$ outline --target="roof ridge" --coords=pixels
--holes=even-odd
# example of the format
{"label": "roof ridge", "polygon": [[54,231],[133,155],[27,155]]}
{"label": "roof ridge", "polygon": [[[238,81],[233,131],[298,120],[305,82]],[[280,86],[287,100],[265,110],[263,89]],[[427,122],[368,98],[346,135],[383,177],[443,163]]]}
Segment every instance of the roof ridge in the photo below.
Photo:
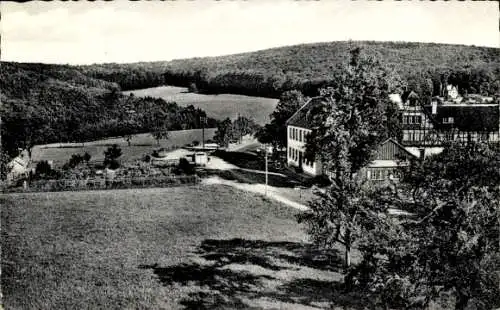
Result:
{"label": "roof ridge", "polygon": [[310,103],[313,99],[320,98],[320,96],[315,96],[310,98],[293,114],[289,117],[285,123],[287,126],[289,122],[293,117],[294,117],[306,106]]}

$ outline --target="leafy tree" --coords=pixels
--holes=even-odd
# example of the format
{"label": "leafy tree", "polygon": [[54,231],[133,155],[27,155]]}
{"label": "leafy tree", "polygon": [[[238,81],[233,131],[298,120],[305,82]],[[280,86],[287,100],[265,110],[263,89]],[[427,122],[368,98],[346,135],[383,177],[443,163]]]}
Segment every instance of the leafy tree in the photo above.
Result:
{"label": "leafy tree", "polygon": [[232,125],[233,131],[232,129],[233,136],[234,138],[241,139],[241,137],[246,136],[244,135],[254,134],[257,128],[257,126],[255,122],[252,118],[247,118],[243,116],[238,116],[238,118],[233,121]]}
{"label": "leafy tree", "polygon": [[271,122],[261,129],[258,135],[259,142],[272,144],[275,149],[282,148],[287,146],[287,129],[286,122],[306,101],[306,100],[301,92],[296,90],[294,90],[285,92],[282,94],[274,112],[270,116]]}
{"label": "leafy tree", "polygon": [[73,154],[70,159],[68,163],[69,167],[73,168],[79,165],[79,164],[83,162],[84,158],[79,154]]}
{"label": "leafy tree", "polygon": [[231,120],[227,118],[217,124],[217,129],[214,136],[214,141],[219,145],[223,147],[227,147],[229,143],[232,139],[234,135],[233,132],[233,126]]}
{"label": "leafy tree", "polygon": [[388,205],[415,213],[411,219],[398,220],[388,217],[374,217],[373,226],[364,230],[359,248],[363,255],[363,262],[351,273],[365,288],[373,288],[378,293],[380,303],[386,306],[402,308],[425,308],[443,292],[450,293],[454,297],[455,309],[460,310],[472,305],[479,309],[492,309],[500,306],[500,275],[498,271],[500,266],[500,174],[500,154],[498,149],[487,144],[475,143],[464,145],[453,143],[440,154],[427,159],[422,163],[414,163],[403,176],[400,188],[385,189],[372,197],[371,206],[382,208]]}
{"label": "leafy tree", "polygon": [[85,152],[84,156],[83,154],[83,160],[87,163],[90,161],[91,157],[91,156],[88,152]]}
{"label": "leafy tree", "polygon": [[7,166],[10,160],[10,158],[6,152],[2,151],[0,151],[0,180],[5,180],[7,176],[8,172],[9,174],[8,168]]}
{"label": "leafy tree", "polygon": [[120,166],[117,160],[122,154],[122,152],[121,148],[119,148],[117,144],[113,144],[112,146],[107,148],[107,149],[104,153],[105,156],[104,163],[105,166],[109,166],[113,169],[115,169]]}
{"label": "leafy tree", "polygon": [[[299,216],[299,221],[306,223],[313,240],[325,247],[329,248],[338,243],[345,247],[345,264],[347,269],[350,265],[350,254],[353,244],[358,236],[359,228],[366,215],[360,202],[363,197],[367,195],[362,183],[356,175],[360,168],[372,161],[374,151],[377,146],[388,133],[384,121],[385,109],[388,103],[388,87],[384,80],[386,74],[375,60],[360,56],[360,49],[353,49],[350,61],[345,67],[342,74],[338,78],[338,83],[322,92],[323,100],[317,105],[313,107],[313,129],[307,140],[306,158],[310,160],[320,157],[326,169],[332,173],[332,184],[324,193],[320,193],[318,199],[311,202],[309,210]],[[348,282],[346,277],[346,285],[351,286]]]}
{"label": "leafy tree", "polygon": [[169,135],[168,126],[166,122],[164,121],[157,121],[155,125],[154,125],[152,129],[151,134],[157,142],[158,147],[160,144],[160,140],[163,139],[168,139]]}
{"label": "leafy tree", "polygon": [[45,176],[49,176],[52,174],[53,170],[49,163],[46,161],[41,161],[37,163],[35,170],[35,175],[42,177]]}

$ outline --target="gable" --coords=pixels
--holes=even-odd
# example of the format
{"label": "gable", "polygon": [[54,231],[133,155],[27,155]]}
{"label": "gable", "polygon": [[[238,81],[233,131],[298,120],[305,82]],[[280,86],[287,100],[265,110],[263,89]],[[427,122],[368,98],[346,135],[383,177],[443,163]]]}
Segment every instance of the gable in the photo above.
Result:
{"label": "gable", "polygon": [[321,97],[314,97],[307,102],[298,110],[287,120],[286,125],[309,129],[312,129],[313,118],[317,114],[314,108],[318,106],[323,100]]}
{"label": "gable", "polygon": [[415,156],[409,152],[401,145],[392,139],[389,139],[384,142],[377,148],[374,160],[397,160],[414,158]]}

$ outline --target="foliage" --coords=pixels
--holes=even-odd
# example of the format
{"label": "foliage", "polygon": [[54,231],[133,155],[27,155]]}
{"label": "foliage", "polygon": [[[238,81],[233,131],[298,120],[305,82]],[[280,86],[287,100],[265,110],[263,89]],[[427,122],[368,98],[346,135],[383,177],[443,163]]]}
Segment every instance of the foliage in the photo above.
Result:
{"label": "foliage", "polygon": [[[363,202],[367,199],[369,192],[362,182],[362,178],[355,176],[359,169],[369,163],[377,146],[386,135],[387,128],[383,121],[385,108],[388,104],[388,86],[385,81],[386,74],[375,60],[361,56],[359,48],[351,51],[351,59],[338,76],[338,83],[322,92],[323,100],[312,108],[313,121],[312,132],[307,139],[306,148],[306,157],[312,161],[319,156],[327,170],[333,173],[331,185],[323,192],[318,193],[319,198],[310,202],[310,210],[298,215],[299,222],[306,222],[309,233],[314,241],[326,248],[332,248],[336,243],[345,246],[345,260],[346,272],[350,266],[350,254],[353,244],[360,235],[363,226],[372,215]],[[350,278],[345,278],[347,288],[351,286]]]}
{"label": "foliage", "polygon": [[9,173],[7,165],[8,165],[10,159],[8,154],[2,150],[0,150],[0,180],[5,180],[7,176],[8,172]]}
{"label": "foliage", "polygon": [[119,148],[117,144],[114,144],[105,151],[104,154],[105,155],[104,164],[105,166],[109,166],[111,169],[115,169],[119,167],[119,164],[117,160],[122,154],[122,152],[121,148]]}
{"label": "foliage", "polygon": [[179,163],[176,170],[174,171],[178,174],[184,174],[191,175],[195,173],[195,169],[194,165],[189,162],[186,158],[180,158]]}
{"label": "foliage", "polygon": [[378,294],[382,304],[394,307],[424,307],[437,298],[440,292],[450,292],[455,298],[455,309],[463,309],[473,304],[479,309],[491,309],[500,306],[499,268],[500,264],[500,190],[499,153],[497,148],[485,144],[475,143],[463,145],[453,143],[440,154],[427,159],[422,163],[415,163],[404,176],[400,188],[380,190],[371,201],[371,206],[383,206],[388,205],[415,213],[413,219],[399,220],[377,217],[372,227],[364,229],[359,247],[363,254],[363,263],[352,271],[352,275],[362,285]]}
{"label": "foliage", "polygon": [[252,135],[257,131],[258,127],[258,126],[252,118],[248,118],[243,116],[239,116],[233,121],[232,126],[232,135],[234,139],[239,139],[243,136],[248,135]]}
{"label": "foliage", "polygon": [[[34,145],[58,142],[82,142],[111,137],[122,136],[128,140],[132,134],[149,132],[157,126],[157,116],[159,115],[164,119],[170,130],[201,128],[199,118],[206,115],[203,111],[192,106],[180,107],[175,103],[149,97],[123,96],[117,84],[95,79],[84,75],[74,67],[53,65],[29,64],[2,62],[0,85],[2,90],[2,124],[1,131],[3,148],[11,157],[16,155],[18,148],[31,150]],[[208,119],[209,126],[215,126],[215,119]]]}
{"label": "foliage", "polygon": [[367,55],[377,57],[386,71],[390,72],[388,79],[392,92],[401,88],[400,81],[406,81],[412,76],[417,76],[432,80],[434,95],[447,83],[458,85],[461,92],[479,92],[491,95],[498,94],[500,89],[498,49],[493,48],[427,43],[351,41],[307,44],[276,48],[254,52],[226,56],[185,59],[162,62],[92,65],[78,68],[90,76],[120,84],[122,89],[135,89],[159,86],[165,84],[187,87],[194,82],[201,93],[229,93],[278,98],[284,91],[297,90],[308,96],[318,96],[318,89],[324,88],[334,83],[338,72],[337,65],[348,60],[348,51],[356,47],[363,48]]}
{"label": "foliage", "polygon": [[157,145],[160,145],[160,140],[163,139],[168,139],[169,136],[168,127],[164,125],[157,125],[159,126],[155,126],[151,132],[151,134],[157,142]]}
{"label": "foliage", "polygon": [[35,174],[32,176],[34,180],[35,179],[52,178],[56,179],[59,177],[59,173],[51,167],[51,165],[47,162],[49,161],[41,161],[39,162],[38,162],[35,169]]}
{"label": "foliage", "polygon": [[90,161],[91,157],[91,155],[87,152],[85,152],[83,156],[83,160],[88,163]]}
{"label": "foliage", "polygon": [[227,147],[229,143],[232,140],[233,136],[233,125],[230,119],[226,118],[225,120],[218,122],[217,127],[217,129],[214,136],[214,141],[219,145],[222,147]]}
{"label": "foliage", "polygon": [[287,146],[287,129],[286,122],[306,101],[306,100],[300,91],[292,90],[294,91],[288,91],[282,94],[274,112],[270,115],[271,123],[267,124],[259,131],[257,135],[259,142],[273,145],[275,149],[282,148]]}
{"label": "foliage", "polygon": [[68,164],[70,168],[73,168],[77,166],[84,161],[84,157],[82,155],[78,154],[73,154],[70,159],[68,163]]}

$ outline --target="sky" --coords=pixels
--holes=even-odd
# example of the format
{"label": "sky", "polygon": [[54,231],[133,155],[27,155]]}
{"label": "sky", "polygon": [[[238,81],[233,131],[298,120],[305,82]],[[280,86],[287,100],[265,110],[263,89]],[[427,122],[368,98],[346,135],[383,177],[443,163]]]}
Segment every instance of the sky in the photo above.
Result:
{"label": "sky", "polygon": [[24,3],[0,2],[1,61],[83,64],[117,62],[158,61],[185,58],[224,55],[258,50],[294,44],[348,40],[407,41],[459,44],[495,47],[500,48],[499,10],[497,1],[432,2],[426,1],[355,1],[333,0],[310,1],[304,0],[221,0],[138,1],[134,2],[116,0],[112,2],[35,1]]}

